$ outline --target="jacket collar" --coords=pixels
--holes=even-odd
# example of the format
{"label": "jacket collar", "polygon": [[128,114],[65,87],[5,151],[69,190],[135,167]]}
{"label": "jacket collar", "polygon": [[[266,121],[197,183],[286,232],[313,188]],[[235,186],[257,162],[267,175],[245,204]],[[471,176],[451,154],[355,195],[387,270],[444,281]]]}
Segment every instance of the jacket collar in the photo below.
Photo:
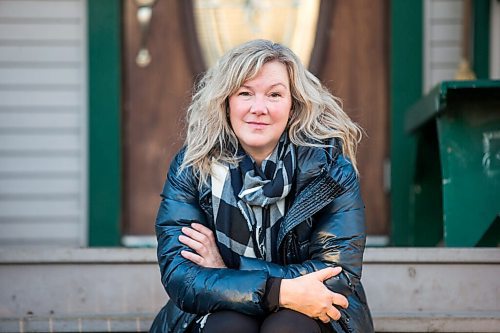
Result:
{"label": "jacket collar", "polygon": [[[343,191],[343,187],[341,186],[330,177],[329,172],[341,150],[339,143],[337,139],[331,139],[328,143],[329,147],[318,147],[302,146],[296,147],[297,165],[296,176],[294,182],[295,194],[295,198],[280,228],[278,236],[278,248],[286,234],[301,222],[310,217],[326,206],[337,196]],[[199,192],[199,204],[204,211],[213,218],[211,191],[211,180],[209,176],[208,183],[203,185]]]}

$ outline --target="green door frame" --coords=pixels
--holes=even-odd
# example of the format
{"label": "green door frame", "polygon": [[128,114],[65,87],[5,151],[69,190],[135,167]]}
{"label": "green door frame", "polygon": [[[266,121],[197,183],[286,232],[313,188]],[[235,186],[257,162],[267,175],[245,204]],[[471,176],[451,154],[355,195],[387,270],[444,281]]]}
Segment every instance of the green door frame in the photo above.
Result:
{"label": "green door frame", "polygon": [[88,106],[89,110],[88,123],[88,143],[89,147],[88,162],[88,246],[119,246],[121,234],[122,190],[121,99],[121,38],[122,0],[87,0],[88,36]]}
{"label": "green door frame", "polygon": [[422,97],[423,77],[423,1],[405,0],[391,1],[390,17],[391,15],[390,73],[391,141],[390,146],[391,158],[391,193],[390,197],[391,229],[391,245],[400,246],[406,246],[412,243],[413,230],[409,222],[409,200],[411,179],[415,166],[415,156],[416,144],[414,139],[405,133],[404,126],[405,112],[413,104]]}

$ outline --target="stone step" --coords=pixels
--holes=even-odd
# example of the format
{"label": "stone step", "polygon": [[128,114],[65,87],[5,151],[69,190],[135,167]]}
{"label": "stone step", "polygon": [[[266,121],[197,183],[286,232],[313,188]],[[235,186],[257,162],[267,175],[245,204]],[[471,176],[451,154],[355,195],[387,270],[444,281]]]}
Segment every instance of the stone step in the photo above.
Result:
{"label": "stone step", "polygon": [[147,314],[125,313],[113,315],[105,315],[89,314],[77,316],[58,317],[58,316],[41,317],[35,316],[26,316],[22,318],[0,318],[0,332],[148,332],[151,324],[154,318],[152,313]]}
{"label": "stone step", "polygon": [[[161,284],[154,249],[60,249],[36,248],[26,249],[0,248],[0,332],[92,332],[99,331],[122,332],[147,331],[154,315],[168,299]],[[363,280],[377,332],[500,332],[500,307],[499,303],[500,281],[500,250],[496,249],[399,248],[368,248],[365,253]]]}
{"label": "stone step", "polygon": [[385,313],[373,312],[374,325],[377,332],[449,332],[465,332],[469,333],[474,332],[500,332],[500,321],[499,312],[489,312],[491,313],[482,312],[474,313],[470,312],[464,313],[427,313],[419,312],[421,313],[391,312]]}
{"label": "stone step", "polygon": [[[99,316],[91,315],[72,317],[42,317],[28,316],[21,318],[0,318],[0,332],[147,332],[153,319],[153,315],[137,314],[130,313],[126,314]],[[423,313],[419,314],[409,313],[373,313],[374,321],[377,332],[468,332],[499,332],[499,326],[498,313],[476,315],[468,313],[462,315],[450,314]]]}
{"label": "stone step", "polygon": [[[55,316],[47,317],[26,316],[22,318],[0,318],[0,332],[147,332],[153,320],[153,314],[122,314],[101,316],[97,315],[90,315],[70,317],[59,317]],[[374,313],[373,318],[377,332],[468,332],[499,332],[499,326],[498,313],[478,314],[465,313],[461,315],[444,313],[440,314],[434,313]]]}

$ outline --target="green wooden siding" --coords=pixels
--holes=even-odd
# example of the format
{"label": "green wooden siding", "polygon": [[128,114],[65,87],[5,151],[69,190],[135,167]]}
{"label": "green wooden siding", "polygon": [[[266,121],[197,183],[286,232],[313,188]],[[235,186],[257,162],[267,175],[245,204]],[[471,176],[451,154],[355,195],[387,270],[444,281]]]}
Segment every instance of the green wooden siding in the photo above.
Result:
{"label": "green wooden siding", "polygon": [[474,15],[473,26],[473,69],[478,79],[486,79],[490,78],[489,71],[489,50],[490,28],[490,0],[477,0],[473,2],[473,11]]}
{"label": "green wooden siding", "polygon": [[415,165],[415,140],[406,133],[404,123],[406,110],[422,96],[423,74],[423,1],[405,0],[391,1],[391,25],[390,68],[391,144],[391,237],[392,245],[403,246],[412,244],[413,227],[409,220],[409,190],[411,178]]}
{"label": "green wooden siding", "polygon": [[122,2],[118,0],[88,0],[88,53],[89,133],[89,225],[89,246],[120,246],[121,208],[122,203],[121,190],[122,186],[121,131],[121,15]]}

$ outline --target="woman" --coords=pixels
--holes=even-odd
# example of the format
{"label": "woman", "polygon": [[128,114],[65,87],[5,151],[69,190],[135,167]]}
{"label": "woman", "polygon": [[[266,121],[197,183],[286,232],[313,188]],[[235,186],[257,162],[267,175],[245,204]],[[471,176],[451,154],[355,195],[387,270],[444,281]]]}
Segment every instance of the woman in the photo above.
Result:
{"label": "woman", "polygon": [[186,143],[170,165],[156,222],[158,256],[163,284],[170,298],[153,323],[151,332],[373,332],[373,325],[360,279],[365,240],[364,207],[360,196],[355,157],[356,146],[361,137],[361,131],[342,110],[340,104],[300,62],[296,55],[286,47],[264,40],[255,40],[235,48],[222,57],[216,65],[206,73],[197,88],[188,111],[188,126]]}

